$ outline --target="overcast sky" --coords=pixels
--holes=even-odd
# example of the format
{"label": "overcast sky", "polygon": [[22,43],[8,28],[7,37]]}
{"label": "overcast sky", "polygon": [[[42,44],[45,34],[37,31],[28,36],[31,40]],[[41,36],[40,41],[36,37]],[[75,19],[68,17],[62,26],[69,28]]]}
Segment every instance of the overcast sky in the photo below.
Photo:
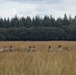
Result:
{"label": "overcast sky", "polygon": [[0,17],[4,18],[4,17],[8,18],[7,17],[11,18],[15,16],[16,15],[18,15],[20,17],[25,16],[23,17],[30,16],[31,18],[37,15],[41,16],[39,17],[44,17],[46,15],[51,16],[49,15],[54,15],[52,16],[56,18],[59,17],[64,17],[62,16],[66,13],[69,17],[70,13],[72,17],[73,15],[73,18],[76,14],[76,0],[0,0]]}

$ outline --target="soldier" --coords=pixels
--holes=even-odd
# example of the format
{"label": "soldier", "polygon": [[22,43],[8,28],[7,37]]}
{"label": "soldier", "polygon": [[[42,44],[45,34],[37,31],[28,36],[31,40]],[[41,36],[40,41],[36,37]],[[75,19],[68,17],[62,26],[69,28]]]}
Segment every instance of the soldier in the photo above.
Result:
{"label": "soldier", "polygon": [[14,50],[12,46],[10,46],[9,51],[13,51]]}
{"label": "soldier", "polygon": [[65,47],[65,50],[69,51],[68,47]]}
{"label": "soldier", "polygon": [[9,51],[9,47],[8,49],[5,45],[3,49],[5,50],[3,51]]}
{"label": "soldier", "polygon": [[35,45],[34,47],[33,45],[32,51],[36,51]]}
{"label": "soldier", "polygon": [[48,51],[52,52],[52,47],[50,45],[48,48]]}
{"label": "soldier", "polygon": [[63,51],[62,48],[62,46],[60,44],[58,47],[58,51]]}
{"label": "soldier", "polygon": [[29,46],[28,51],[29,52],[31,52],[31,46]]}

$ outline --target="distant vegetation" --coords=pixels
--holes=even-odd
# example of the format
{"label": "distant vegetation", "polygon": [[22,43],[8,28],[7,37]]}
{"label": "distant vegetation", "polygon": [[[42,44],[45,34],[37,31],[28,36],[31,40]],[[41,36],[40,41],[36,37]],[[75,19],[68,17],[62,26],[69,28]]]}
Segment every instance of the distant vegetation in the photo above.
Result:
{"label": "distant vegetation", "polygon": [[35,17],[31,19],[28,15],[26,18],[24,17],[19,18],[16,16],[10,20],[9,17],[7,20],[6,18],[4,19],[0,18],[0,40],[26,40],[24,41],[29,40],[34,40],[32,41],[39,40],[37,41],[41,40],[40,41],[46,40],[44,41],[51,40],[76,40],[76,15],[73,19],[70,15],[68,18],[66,14],[65,13],[63,18],[60,18],[60,17],[56,19],[52,17],[52,14],[49,18],[49,16],[45,16],[44,18],[40,18],[39,16],[35,16]]}

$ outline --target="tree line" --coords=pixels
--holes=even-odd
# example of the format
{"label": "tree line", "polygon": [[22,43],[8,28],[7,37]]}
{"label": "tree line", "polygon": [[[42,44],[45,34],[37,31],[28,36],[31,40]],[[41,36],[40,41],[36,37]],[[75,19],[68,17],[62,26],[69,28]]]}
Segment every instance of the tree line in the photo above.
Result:
{"label": "tree line", "polygon": [[60,18],[60,17],[56,19],[53,17],[52,18],[52,14],[49,18],[49,16],[45,16],[44,18],[40,18],[39,16],[35,16],[35,17],[31,19],[28,15],[25,19],[25,17],[18,18],[17,15],[13,18],[9,19],[10,18],[6,19],[6,18],[4,19],[0,18],[0,40],[23,40],[28,41],[26,40],[41,41],[58,40],[76,40],[76,15],[73,19],[71,16],[71,14],[68,18],[66,14],[65,13],[63,18]]}

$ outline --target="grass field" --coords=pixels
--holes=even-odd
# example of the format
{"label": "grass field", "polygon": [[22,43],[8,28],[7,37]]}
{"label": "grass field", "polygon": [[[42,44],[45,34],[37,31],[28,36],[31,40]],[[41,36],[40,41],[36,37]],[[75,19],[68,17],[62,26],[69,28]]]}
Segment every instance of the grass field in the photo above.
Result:
{"label": "grass field", "polygon": [[[0,75],[76,75],[76,42],[74,41],[41,41],[43,42],[39,41],[30,41],[32,42],[26,41],[27,42],[23,41],[9,41],[11,42],[7,41],[1,41],[0,43],[0,47],[3,48],[5,46],[10,47],[8,46],[13,46],[14,50],[16,51],[12,52],[0,52]],[[57,49],[58,45],[62,45],[62,47],[66,47],[66,46],[71,50],[67,51],[63,51],[61,52],[57,51]],[[35,46],[37,50],[36,52],[30,52],[32,53],[27,52],[27,50],[29,46]],[[48,47],[49,45],[52,46],[53,50],[52,52],[48,52]],[[15,50],[19,50],[17,49],[21,50],[19,52]]]}

